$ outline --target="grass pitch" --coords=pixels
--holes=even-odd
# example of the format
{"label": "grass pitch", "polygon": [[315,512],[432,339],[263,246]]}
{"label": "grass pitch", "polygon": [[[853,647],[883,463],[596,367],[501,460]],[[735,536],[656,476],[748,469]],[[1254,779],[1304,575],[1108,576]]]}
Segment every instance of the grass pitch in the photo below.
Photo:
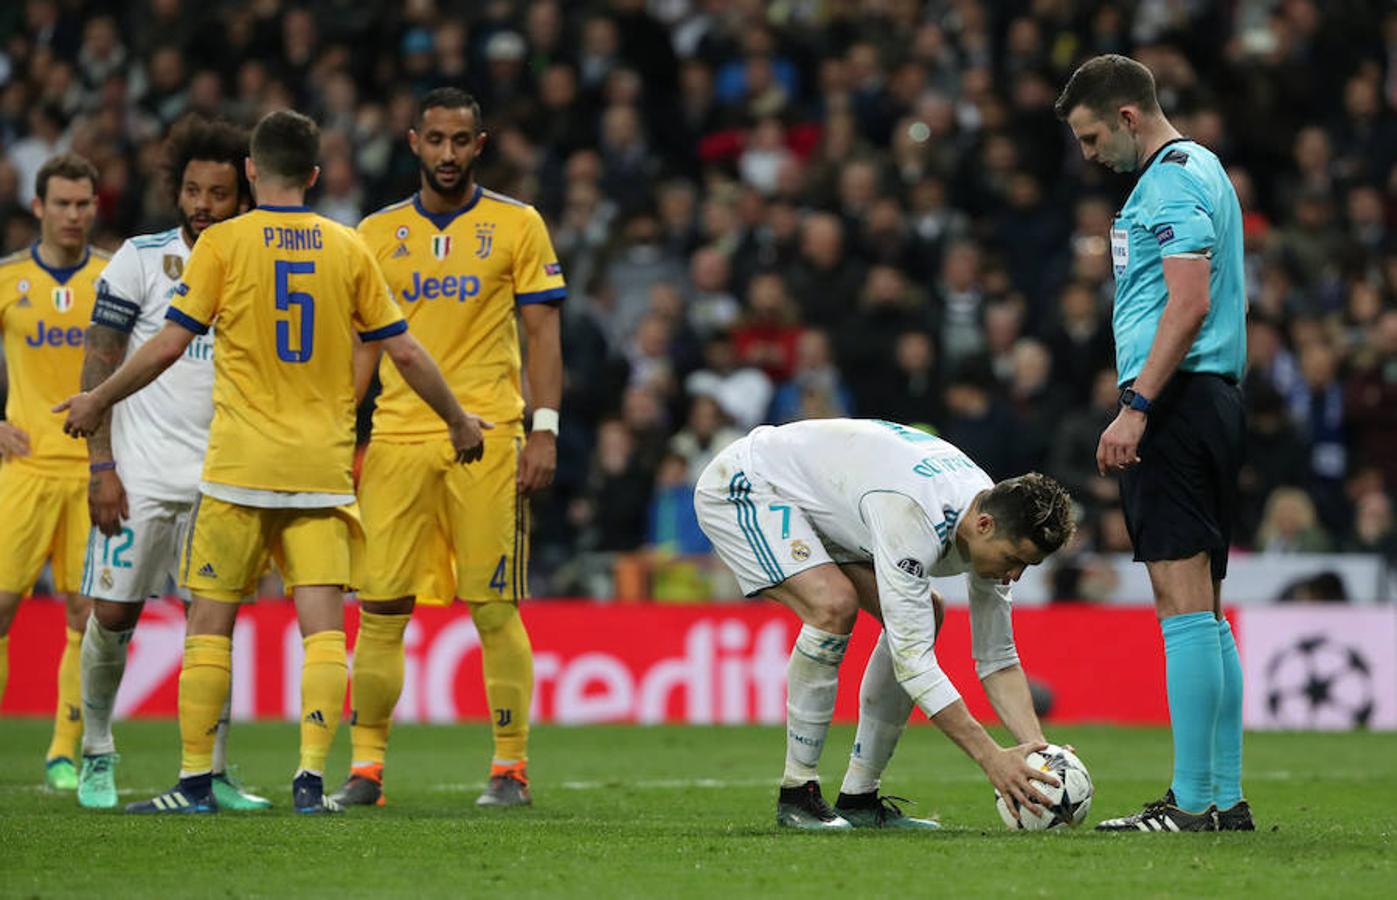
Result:
{"label": "grass pitch", "polygon": [[[476,810],[489,749],[486,726],[405,726],[395,729],[388,776],[389,806],[323,818],[299,817],[290,811],[289,779],[295,762],[296,727],[283,724],[234,724],[230,752],[245,781],[278,804],[270,813],[145,818],[80,810],[73,796],[49,794],[39,787],[48,722],[6,719],[0,722],[0,894],[7,896],[366,896],[800,897],[1033,896],[1389,896],[1396,879],[1397,734],[1255,734],[1247,736],[1247,790],[1261,829],[1253,835],[1101,835],[1087,830],[1046,834],[1008,833],[996,817],[991,790],[973,765],[926,723],[909,729],[883,787],[917,801],[912,814],[938,816],[946,827],[941,833],[793,834],[774,827],[775,784],[784,753],[781,728],[732,727],[545,727],[534,730],[531,767],[536,807],[526,810]],[[1094,776],[1097,792],[1090,822],[1133,810],[1165,788],[1171,754],[1166,731],[1096,727],[1051,729],[1052,739],[1075,744]],[[121,800],[143,799],[175,783],[178,734],[173,722],[119,723]],[[827,797],[833,800],[853,730],[834,728],[823,768]],[[348,761],[344,728],[326,782],[339,783]]]}

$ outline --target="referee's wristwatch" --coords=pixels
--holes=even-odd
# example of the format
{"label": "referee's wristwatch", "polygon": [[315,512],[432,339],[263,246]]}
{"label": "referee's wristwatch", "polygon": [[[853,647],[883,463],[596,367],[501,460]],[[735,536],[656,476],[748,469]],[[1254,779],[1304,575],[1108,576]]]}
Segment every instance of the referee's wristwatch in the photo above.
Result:
{"label": "referee's wristwatch", "polygon": [[1128,387],[1123,389],[1120,395],[1120,405],[1147,415],[1149,414],[1152,404],[1149,399],[1135,391],[1133,388]]}

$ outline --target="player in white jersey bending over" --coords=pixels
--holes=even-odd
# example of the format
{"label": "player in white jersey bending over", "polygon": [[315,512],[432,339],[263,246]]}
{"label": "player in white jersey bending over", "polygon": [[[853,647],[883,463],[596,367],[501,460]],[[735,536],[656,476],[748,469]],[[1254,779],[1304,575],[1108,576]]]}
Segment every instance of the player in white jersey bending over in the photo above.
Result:
{"label": "player in white jersey bending over", "polygon": [[[89,502],[93,525],[84,572],[84,591],[94,598],[94,610],[82,642],[81,683],[86,714],[78,798],[83,807],[108,809],[118,804],[114,770],[117,759],[111,727],[113,704],[126,665],[127,649],[146,599],[163,593],[177,569],[179,551],[198,489],[213,410],[213,334],[196,337],[183,357],[146,389],[117,404],[110,418],[88,439],[91,474]],[[169,301],[196,240],[205,228],[243,212],[252,202],[243,163],[248,147],[248,135],[230,124],[190,118],[175,126],[168,139],[168,176],[181,223],[178,228],[126,240],[102,273],[85,353],[81,384],[85,391],[102,382],[131,354],[164,326]],[[268,800],[245,792],[227,775],[225,761],[228,714],[226,708],[217,728],[214,789],[220,808],[249,810],[270,807]]]}
{"label": "player in white jersey bending over", "polygon": [[[935,821],[906,817],[877,790],[914,703],[983,769],[992,785],[1018,805],[1037,809],[1043,801],[1031,781],[1057,782],[1025,764],[1026,754],[1046,746],[1011,634],[1010,584],[1061,546],[1073,532],[1069,496],[1054,480],[1034,473],[995,484],[975,463],[947,441],[902,425],[874,420],[832,419],[759,427],[721,452],[705,470],[697,483],[695,505],[701,526],[748,596],[762,595],[788,606],[804,621],[788,666],[787,757],[777,807],[778,825],[819,830],[858,827],[937,828]],[[930,578],[967,574],[976,669],[996,713],[1020,745],[1002,749],[972,716],[937,662],[933,648],[941,612]],[[816,770],[835,707],[839,668],[860,607],[878,619],[884,628],[862,677],[858,731],[845,780],[834,810],[823,799]]]}

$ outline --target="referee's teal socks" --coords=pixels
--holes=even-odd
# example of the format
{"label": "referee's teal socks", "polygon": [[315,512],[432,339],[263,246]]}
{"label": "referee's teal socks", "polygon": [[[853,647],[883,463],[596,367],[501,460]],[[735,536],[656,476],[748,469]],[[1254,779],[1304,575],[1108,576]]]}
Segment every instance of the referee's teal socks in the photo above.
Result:
{"label": "referee's teal socks", "polygon": [[1220,709],[1224,692],[1224,673],[1218,625],[1212,612],[1201,612],[1165,618],[1161,624],[1165,646],[1167,688],[1174,748],[1174,773],[1172,787],[1178,808],[1195,813],[1204,812],[1213,803],[1213,761]]}
{"label": "referee's teal socks", "polygon": [[1236,643],[1227,619],[1217,621],[1223,677],[1223,684],[1216,730],[1213,757],[1213,801],[1220,810],[1230,809],[1243,799],[1241,784],[1243,730],[1243,675]]}

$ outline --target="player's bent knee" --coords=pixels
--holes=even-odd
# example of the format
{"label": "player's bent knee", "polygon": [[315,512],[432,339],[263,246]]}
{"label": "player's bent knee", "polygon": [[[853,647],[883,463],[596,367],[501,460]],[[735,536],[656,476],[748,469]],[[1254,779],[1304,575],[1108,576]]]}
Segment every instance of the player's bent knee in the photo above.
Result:
{"label": "player's bent knee", "polygon": [[496,631],[509,625],[520,617],[516,603],[500,601],[484,603],[471,603],[469,606],[472,619],[478,631],[482,633]]}
{"label": "player's bent knee", "polygon": [[850,633],[856,620],[858,608],[857,603],[849,604],[843,604],[832,602],[814,608],[810,617],[805,622],[814,627],[832,634],[846,634]]}
{"label": "player's bent knee", "polygon": [[144,606],[144,602],[124,603],[94,598],[92,613],[102,627],[109,631],[127,631],[136,627]]}
{"label": "player's bent knee", "polygon": [[1213,612],[1215,605],[1215,591],[1210,569],[1210,560],[1205,552],[1186,559],[1154,561],[1146,563],[1155,597],[1157,615],[1161,620],[1181,615],[1204,612]]}
{"label": "player's bent knee", "polygon": [[321,585],[296,585],[292,587],[292,594],[302,635],[307,636],[324,631],[344,631],[343,589],[338,585]]}
{"label": "player's bent knee", "polygon": [[81,631],[85,629],[87,621],[92,611],[93,605],[92,599],[76,593],[66,594],[65,615],[67,627],[72,630]]}
{"label": "player's bent knee", "polygon": [[854,585],[835,565],[826,565],[804,571],[765,592],[768,596],[789,607],[808,625],[833,634],[846,634],[851,631],[859,609],[858,593]]}
{"label": "player's bent knee", "polygon": [[231,637],[236,620],[238,606],[237,602],[230,602],[194,595],[187,611],[186,636],[213,635]]}

